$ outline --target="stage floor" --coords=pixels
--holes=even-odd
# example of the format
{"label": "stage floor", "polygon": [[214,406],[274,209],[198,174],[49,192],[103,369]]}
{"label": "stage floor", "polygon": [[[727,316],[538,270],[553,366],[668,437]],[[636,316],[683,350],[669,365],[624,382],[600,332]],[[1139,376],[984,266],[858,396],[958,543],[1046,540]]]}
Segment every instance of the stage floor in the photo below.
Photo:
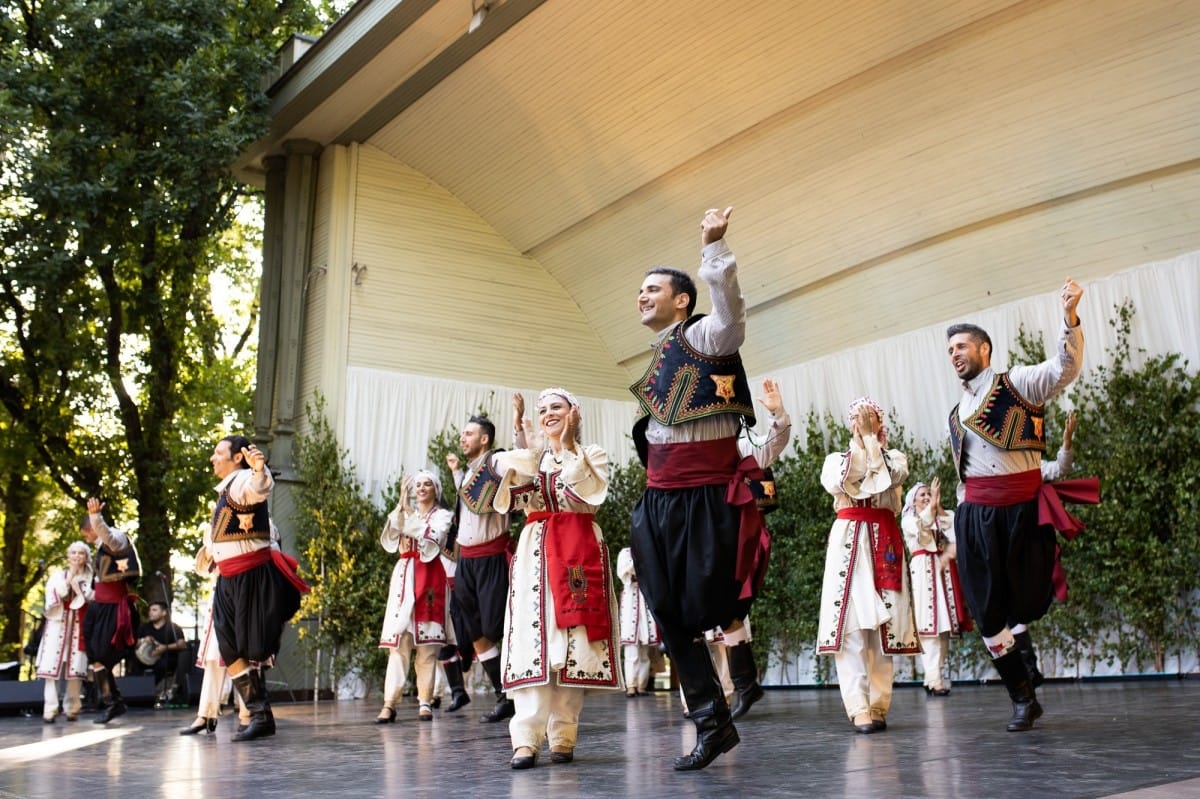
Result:
{"label": "stage floor", "polygon": [[224,715],[215,734],[181,737],[176,732],[194,719],[194,711],[134,709],[108,726],[95,725],[85,713],[79,722],[50,724],[12,714],[0,718],[0,798],[117,798],[369,797],[620,797],[888,797],[1118,797],[1133,799],[1200,797],[1200,734],[1196,720],[1200,680],[1167,680],[1047,684],[1039,693],[1047,713],[1031,733],[1008,733],[1003,729],[1011,707],[1002,686],[959,685],[948,698],[928,698],[918,687],[897,688],[887,732],[866,736],[855,734],[843,714],[837,689],[771,690],[738,726],[742,744],[701,772],[679,773],[670,770],[670,757],[690,749],[694,736],[675,696],[663,692],[635,699],[604,692],[588,695],[574,764],[551,765],[546,754],[533,770],[512,772],[506,724],[480,724],[477,717],[491,706],[488,695],[475,694],[473,703],[454,715],[438,712],[433,722],[418,722],[415,702],[406,699],[395,725],[372,725],[378,706],[358,701],[275,705],[279,731],[276,737],[236,744],[229,741],[236,719]]}

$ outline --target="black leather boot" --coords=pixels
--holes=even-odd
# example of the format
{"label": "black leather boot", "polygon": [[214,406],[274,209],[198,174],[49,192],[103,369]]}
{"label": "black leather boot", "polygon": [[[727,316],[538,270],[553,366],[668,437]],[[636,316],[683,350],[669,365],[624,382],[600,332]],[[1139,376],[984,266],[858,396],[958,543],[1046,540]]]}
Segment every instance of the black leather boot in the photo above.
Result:
{"label": "black leather boot", "polygon": [[106,724],[115,718],[126,713],[126,707],[123,701],[115,679],[110,668],[106,668],[93,671],[93,679],[97,686],[103,707],[100,717],[93,721],[97,724]]}
{"label": "black leather boot", "polygon": [[497,699],[494,709],[480,717],[480,723],[493,723],[505,720],[515,715],[515,707],[513,701],[507,698],[502,688],[500,656],[481,661],[484,669],[493,685]]}
{"label": "black leather boot", "polygon": [[674,759],[674,770],[696,770],[705,768],[712,760],[736,746],[740,740],[732,719],[706,643],[703,639],[692,642],[685,647],[674,647],[671,651],[672,668],[678,673],[691,721],[696,725],[697,735],[696,743],[690,755]]}
{"label": "black leather boot", "polygon": [[725,648],[729,663],[730,675],[735,688],[731,713],[731,718],[738,719],[745,715],[752,705],[764,697],[764,692],[758,681],[758,672],[750,643],[744,643]]}
{"label": "black leather boot", "polygon": [[260,673],[253,668],[233,679],[234,686],[250,713],[250,721],[246,728],[232,736],[232,740],[236,742],[251,740],[276,734],[274,720],[269,710],[269,704]]}
{"label": "black leather boot", "polygon": [[442,663],[448,684],[452,692],[452,698],[445,712],[455,712],[470,702],[471,698],[465,689],[461,661],[457,660]]}
{"label": "black leather boot", "polygon": [[1034,721],[1044,713],[1038,702],[1024,662],[1020,652],[1014,649],[993,662],[1005,684],[1013,705],[1013,715],[1006,727],[1007,731],[1027,731],[1033,728]]}
{"label": "black leather boot", "polygon": [[1017,649],[1025,666],[1033,688],[1039,688],[1044,682],[1044,675],[1039,669],[1037,656],[1029,631],[1014,634]]}

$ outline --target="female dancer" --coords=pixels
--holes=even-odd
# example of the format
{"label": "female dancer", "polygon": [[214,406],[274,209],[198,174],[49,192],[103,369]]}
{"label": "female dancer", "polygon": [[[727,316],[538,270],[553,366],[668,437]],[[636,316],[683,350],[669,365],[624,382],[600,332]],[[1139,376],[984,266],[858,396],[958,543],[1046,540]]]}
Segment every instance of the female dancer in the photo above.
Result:
{"label": "female dancer", "polygon": [[93,573],[90,548],[82,541],[74,541],[67,549],[68,567],[52,573],[45,587],[45,625],[36,660],[37,676],[45,681],[43,718],[45,723],[53,725],[59,709],[58,680],[66,679],[67,695],[64,711],[68,721],[77,721],[81,708],[81,686],[88,669],[88,661],[81,634],[82,620],[93,594]]}

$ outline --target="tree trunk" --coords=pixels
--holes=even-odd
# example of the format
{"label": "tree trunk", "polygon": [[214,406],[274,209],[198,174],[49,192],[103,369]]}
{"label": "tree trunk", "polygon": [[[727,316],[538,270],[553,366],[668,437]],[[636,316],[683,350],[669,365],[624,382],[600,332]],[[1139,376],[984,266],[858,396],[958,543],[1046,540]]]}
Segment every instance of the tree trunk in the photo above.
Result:
{"label": "tree trunk", "polygon": [[14,458],[7,466],[3,475],[4,489],[4,506],[3,550],[0,559],[3,565],[2,573],[9,576],[0,583],[0,660],[20,659],[22,635],[22,604],[26,594],[40,574],[30,575],[23,561],[25,538],[31,526],[37,495],[35,483],[28,479],[27,464],[16,463]]}

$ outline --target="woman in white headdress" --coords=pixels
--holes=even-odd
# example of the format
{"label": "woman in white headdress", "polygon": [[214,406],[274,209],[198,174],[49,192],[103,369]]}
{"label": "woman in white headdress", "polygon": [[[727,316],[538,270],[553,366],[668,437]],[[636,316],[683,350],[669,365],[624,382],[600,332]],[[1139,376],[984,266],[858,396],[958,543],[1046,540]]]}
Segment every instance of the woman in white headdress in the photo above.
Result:
{"label": "woman in white headdress", "polygon": [[911,556],[909,566],[916,623],[922,649],[925,690],[933,696],[947,696],[950,692],[949,681],[944,672],[950,637],[958,637],[972,627],[965,605],[961,600],[954,560],[956,552],[953,513],[941,507],[940,480],[935,477],[930,484],[920,482],[911,487],[906,494],[901,523],[906,543]]}
{"label": "woman in white headdress", "polygon": [[379,647],[390,650],[384,686],[384,705],[375,723],[392,723],[396,717],[395,704],[399,700],[414,650],[419,720],[431,720],[438,652],[442,645],[453,642],[449,616],[450,587],[441,557],[453,520],[453,514],[441,504],[441,485],[437,474],[424,470],[403,478],[398,505],[389,515],[381,537],[382,548],[399,556],[393,570]]}
{"label": "woman in white headdress", "polygon": [[45,587],[45,624],[36,659],[37,676],[45,681],[43,719],[47,724],[54,723],[59,707],[58,681],[65,680],[67,693],[64,711],[68,721],[76,721],[81,710],[81,687],[88,668],[88,660],[82,638],[82,619],[93,594],[93,573],[90,548],[84,541],[74,541],[67,549],[68,567],[53,571]]}
{"label": "woman in white headdress", "polygon": [[820,482],[833,497],[837,516],[828,538],[818,629],[818,654],[834,655],[842,699],[847,713],[857,733],[883,732],[892,697],[893,655],[919,654],[902,539],[895,517],[901,508],[902,484],[908,473],[907,457],[897,449],[887,449],[887,435],[882,407],[866,396],[848,406],[848,425],[853,434],[848,451],[827,455]]}
{"label": "woman in white headdress", "polygon": [[497,472],[504,475],[493,504],[497,511],[524,510],[527,520],[511,564],[509,598],[502,655],[503,687],[516,706],[510,726],[514,770],[535,766],[543,741],[548,740],[552,763],[572,762],[585,688],[621,689],[616,598],[607,548],[594,514],[606,497],[608,486],[608,458],[602,447],[580,443],[581,416],[578,400],[563,388],[549,388],[540,394],[535,405],[540,435],[537,447],[501,453],[496,457]]}

